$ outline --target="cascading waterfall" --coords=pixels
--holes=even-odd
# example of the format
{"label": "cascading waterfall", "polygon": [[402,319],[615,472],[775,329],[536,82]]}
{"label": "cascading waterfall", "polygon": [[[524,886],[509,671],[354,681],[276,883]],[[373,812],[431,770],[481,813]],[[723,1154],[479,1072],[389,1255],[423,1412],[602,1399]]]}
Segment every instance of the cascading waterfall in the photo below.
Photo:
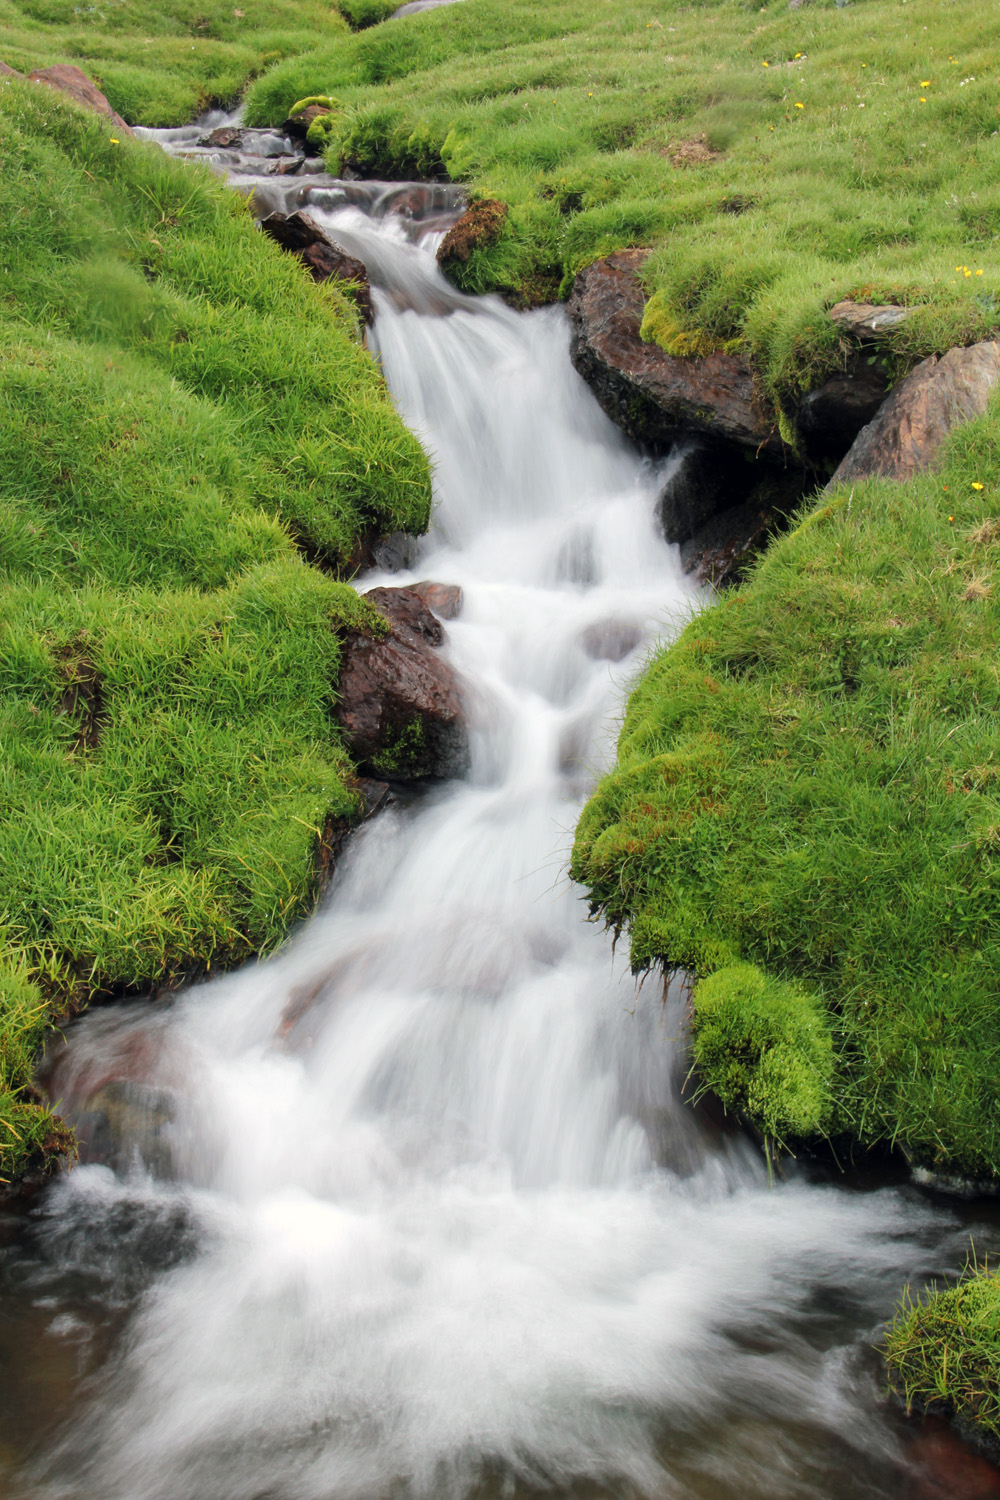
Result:
{"label": "cascading waterfall", "polygon": [[908,1188],[858,1192],[792,1181],[769,1185],[764,1167],[740,1137],[719,1137],[678,1101],[684,997],[651,979],[639,991],[564,875],[569,840],[586,789],[609,754],[627,688],[656,637],[676,631],[698,603],[653,523],[658,469],[632,452],[571,369],[561,310],[517,315],[495,300],[461,297],[436,272],[433,234],[416,240],[400,216],[368,217],[338,190],[309,208],[370,265],[378,318],[372,340],[403,414],[425,441],[436,470],[437,519],[410,572],[364,579],[362,586],[428,578],[462,586],[465,603],[445,647],[466,685],[473,744],[471,776],[388,809],[357,835],[324,907],[278,958],[192,990],[167,1007],[130,1006],[92,1014],[78,1024],[57,1072],[65,1101],[102,1073],[119,1079],[122,1109],[108,1165],[84,1165],[49,1192],[18,1276],[52,1339],[70,1341],[85,1372],[62,1430],[18,1463],[13,1493],[36,1500],[437,1500],[536,1493],[787,1500],[910,1494],[904,1441],[881,1408],[866,1346],[903,1280],[956,1260],[959,1231]]}

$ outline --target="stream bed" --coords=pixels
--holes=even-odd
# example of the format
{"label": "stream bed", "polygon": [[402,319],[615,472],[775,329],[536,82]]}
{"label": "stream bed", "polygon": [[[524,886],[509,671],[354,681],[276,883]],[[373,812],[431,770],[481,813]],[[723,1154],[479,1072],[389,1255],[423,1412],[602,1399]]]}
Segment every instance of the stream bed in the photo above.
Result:
{"label": "stream bed", "polygon": [[444,647],[465,685],[473,746],[470,776],[395,802],[356,834],[320,910],[278,957],[168,999],[97,1009],[73,1025],[49,1062],[50,1088],[84,1140],[83,1164],[46,1192],[31,1216],[0,1221],[0,1475],[14,1500],[452,1500],[549,1495],[565,1500],[919,1500],[1000,1492],[952,1438],[911,1427],[885,1398],[873,1341],[904,1285],[961,1269],[973,1230],[980,1253],[998,1248],[1000,1233],[977,1209],[933,1201],[914,1186],[816,1180],[794,1170],[773,1183],[755,1149],[682,1105],[685,994],[651,975],[639,988],[565,874],[571,834],[589,786],[610,757],[628,687],[651,648],[703,605],[654,523],[663,466],[641,457],[604,415],[570,364],[562,309],[516,314],[495,299],[462,297],[439,276],[433,253],[458,199],[453,190],[266,177],[260,187],[311,213],[370,268],[376,317],[369,339],[405,418],[425,443],[435,466],[436,522],[400,571],[366,575],[359,588],[428,579],[462,587],[464,603]]}

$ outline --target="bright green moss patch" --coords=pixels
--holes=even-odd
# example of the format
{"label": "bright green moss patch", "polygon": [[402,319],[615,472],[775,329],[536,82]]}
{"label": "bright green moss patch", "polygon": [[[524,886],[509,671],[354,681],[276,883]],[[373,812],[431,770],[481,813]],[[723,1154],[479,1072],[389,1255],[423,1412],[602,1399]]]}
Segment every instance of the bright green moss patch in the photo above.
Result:
{"label": "bright green moss patch", "polygon": [[[629,701],[615,768],[602,780],[579,822],[572,869],[612,926],[629,930],[635,967],[663,960],[705,976],[744,962],[816,999],[833,1040],[832,1128],[866,1142],[890,1141],[939,1170],[1000,1174],[1000,1014],[996,1002],[1000,955],[1000,611],[1000,406],[953,435],[943,471],[903,485],[877,480],[821,498],[796,529],[772,546],[745,586],[711,606],[651,662]],[[701,1045],[703,1080],[726,1093],[726,1049]]]}
{"label": "bright green moss patch", "polygon": [[33,86],[0,82],[0,714],[0,1124],[0,1179],[44,1163],[60,1143],[57,1126],[25,1089],[48,1018],[94,993],[172,982],[273,948],[309,909],[317,888],[316,845],[326,822],[355,812],[358,796],[332,721],[342,630],[385,627],[350,587],[307,563],[305,553],[347,570],[366,533],[425,527],[430,509],[427,460],[394,411],[379,371],[361,346],[354,312],[336,292],[315,288],[300,266],[257,232],[241,201],[203,172],[168,161],[156,148],[112,139],[106,123]]}
{"label": "bright green moss patch", "polygon": [[829,1123],[833,1058],[830,1025],[819,1000],[798,986],[770,978],[750,964],[741,963],[719,970],[697,985],[694,995],[694,1059],[727,1109],[743,1111],[761,1127],[767,1139],[801,1138],[819,1134]]}
{"label": "bright green moss patch", "polygon": [[518,300],[566,290],[580,266],[617,248],[646,244],[656,250],[644,273],[649,292],[657,294],[666,348],[686,354],[739,341],[767,387],[785,407],[844,357],[824,310],[848,294],[933,307],[898,337],[900,362],[982,336],[998,326],[997,180],[1000,159],[990,0],[941,7],[936,0],[821,0],[790,13],[786,0],[610,5],[601,0],[466,0],[462,3],[377,26],[277,64],[251,85],[249,118],[274,124],[301,95],[334,91],[346,108],[327,155],[388,176],[440,170],[511,207],[505,234],[495,246],[451,273],[469,290],[500,290]]}
{"label": "bright green moss patch", "polygon": [[939,1409],[994,1445],[1000,1443],[1000,1282],[995,1273],[984,1270],[968,1273],[954,1288],[933,1292],[919,1304],[906,1298],[884,1337],[883,1348],[892,1388],[905,1399],[908,1407]]}

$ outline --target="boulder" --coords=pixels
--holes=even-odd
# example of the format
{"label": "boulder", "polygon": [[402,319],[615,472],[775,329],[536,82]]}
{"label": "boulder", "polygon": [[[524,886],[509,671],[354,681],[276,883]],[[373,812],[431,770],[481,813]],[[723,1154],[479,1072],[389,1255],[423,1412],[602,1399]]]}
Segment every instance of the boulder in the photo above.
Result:
{"label": "boulder", "polygon": [[712,446],[702,439],[693,439],[676,450],[669,463],[657,505],[657,515],[665,540],[672,543],[684,542],[695,534],[714,516],[744,501],[758,474],[741,452],[726,447]]}
{"label": "boulder", "polygon": [[968,347],[952,349],[941,358],[931,356],[920,364],[893,390],[874,419],[862,430],[832,477],[830,486],[881,476],[903,480],[934,466],[941,445],[953,427],[982,414],[1000,378],[1000,343],[988,341]]}
{"label": "boulder", "polygon": [[80,69],[72,65],[60,64],[44,69],[33,69],[28,76],[31,82],[41,83],[65,93],[83,107],[103,115],[113,124],[117,131],[129,136],[133,136],[133,131],[113,109],[105,96],[89,77]]}
{"label": "boulder", "polygon": [[375,588],[364,597],[388,620],[389,633],[381,639],[359,631],[349,633],[344,642],[337,713],[349,752],[365,774],[406,782],[429,777],[458,777],[469,768],[468,737],[459,683],[451,667],[437,652],[444,640],[443,626],[414,590],[402,588]]}
{"label": "boulder", "polygon": [[330,106],[319,104],[313,104],[308,106],[296,115],[286,119],[281,128],[283,132],[287,135],[303,138],[307,135],[309,127],[316,119],[332,113]]}
{"label": "boulder", "polygon": [[771,533],[782,525],[785,519],[785,511],[760,499],[753,498],[713,517],[681,546],[681,563],[686,572],[693,575],[698,583],[719,587],[737,580],[748,564],[764,546]]}
{"label": "boulder", "polygon": [[635,440],[661,450],[690,434],[702,434],[752,450],[755,455],[780,460],[784,451],[775,420],[757,404],[750,369],[738,356],[720,353],[688,358],[671,357],[655,344],[644,343],[639,334],[646,299],[637,275],[649,252],[642,249],[616,252],[578,273],[567,307],[571,328],[571,355],[574,366],[590,386],[606,413]]}
{"label": "boulder", "polygon": [[445,273],[456,264],[466,265],[475,249],[490,247],[499,241],[508,212],[508,205],[498,200],[483,200],[472,204],[450,228],[439,246],[437,253],[437,262]]}
{"label": "boulder", "polygon": [[367,272],[362,262],[351,256],[327,236],[309,215],[297,211],[288,215],[275,211],[260,221],[260,229],[284,249],[298,256],[309,269],[314,281],[321,282],[333,278],[341,282],[356,303],[365,323],[371,324],[373,316],[370,288]]}
{"label": "boulder", "polygon": [[457,617],[461,611],[463,602],[463,592],[460,586],[428,581],[422,581],[409,586],[411,592],[416,594],[430,610],[440,618],[449,620]]}
{"label": "boulder", "polygon": [[830,317],[844,333],[860,342],[874,342],[900,324],[908,317],[908,309],[894,304],[876,305],[844,300],[832,306],[829,312]]}
{"label": "boulder", "polygon": [[197,144],[202,147],[214,147],[224,149],[238,149],[242,146],[244,134],[242,128],[231,126],[221,126],[213,130],[207,135],[199,139]]}

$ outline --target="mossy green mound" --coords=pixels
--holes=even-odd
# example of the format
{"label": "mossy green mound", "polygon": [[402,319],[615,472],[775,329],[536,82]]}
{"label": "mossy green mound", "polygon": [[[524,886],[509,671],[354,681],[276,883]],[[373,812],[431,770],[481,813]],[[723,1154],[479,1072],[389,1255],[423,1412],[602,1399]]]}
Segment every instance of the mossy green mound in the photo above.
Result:
{"label": "mossy green mound", "polygon": [[660,314],[647,331],[680,353],[741,344],[768,390],[785,406],[843,357],[824,310],[845,295],[896,301],[924,309],[892,337],[900,362],[982,336],[1000,321],[998,254],[1000,140],[991,48],[994,16],[990,0],[943,8],[936,0],[821,0],[790,13],[786,0],[610,5],[600,0],[464,0],[462,4],[392,21],[275,65],[251,86],[249,118],[275,123],[301,95],[334,91],[345,107],[327,155],[387,176],[446,171],[482,196],[507,201],[511,212],[502,238],[452,271],[468,291],[501,290],[517,300],[549,298],[592,258],[632,244],[657,247],[643,274]]}
{"label": "mossy green mound", "polygon": [[[747,962],[820,1006],[833,1048],[827,1128],[869,1143],[889,1141],[940,1170],[1000,1175],[1000,1014],[996,1002],[1000,955],[1000,621],[994,574],[1000,560],[1000,407],[953,435],[943,470],[905,485],[876,480],[824,497],[793,532],[773,544],[745,586],[711,606],[651,661],[629,701],[615,768],[601,782],[579,821],[572,869],[613,927],[628,930],[636,968],[662,960],[704,976]],[[778,1021],[768,984],[742,1000],[743,1026],[766,1029]],[[704,1081],[725,1095],[729,1086],[725,1048],[698,1041]],[[777,1127],[747,1088],[738,1100],[766,1134]],[[708,1024],[696,1000],[696,1024]]]}
{"label": "mossy green mound", "polygon": [[893,1388],[911,1407],[940,1410],[989,1443],[994,1453],[1000,1443],[1000,1281],[994,1273],[984,1270],[967,1274],[955,1287],[934,1293],[916,1305],[907,1297],[884,1337],[883,1350]]}
{"label": "mossy green mound", "polygon": [[271,949],[308,910],[316,889],[315,842],[327,820],[356,810],[350,767],[331,722],[342,628],[365,626],[371,614],[349,587],[304,560],[314,555],[344,569],[368,532],[425,527],[429,513],[429,472],[422,450],[397,417],[377,368],[361,346],[355,312],[335,291],[315,288],[303,268],[257,232],[241,200],[202,171],[168,161],[155,147],[113,138],[109,125],[36,86],[0,81],[0,602],[0,775],[5,812],[0,842],[0,1177],[9,1180],[60,1142],[23,1087],[49,1014],[94,992],[166,982]]}

